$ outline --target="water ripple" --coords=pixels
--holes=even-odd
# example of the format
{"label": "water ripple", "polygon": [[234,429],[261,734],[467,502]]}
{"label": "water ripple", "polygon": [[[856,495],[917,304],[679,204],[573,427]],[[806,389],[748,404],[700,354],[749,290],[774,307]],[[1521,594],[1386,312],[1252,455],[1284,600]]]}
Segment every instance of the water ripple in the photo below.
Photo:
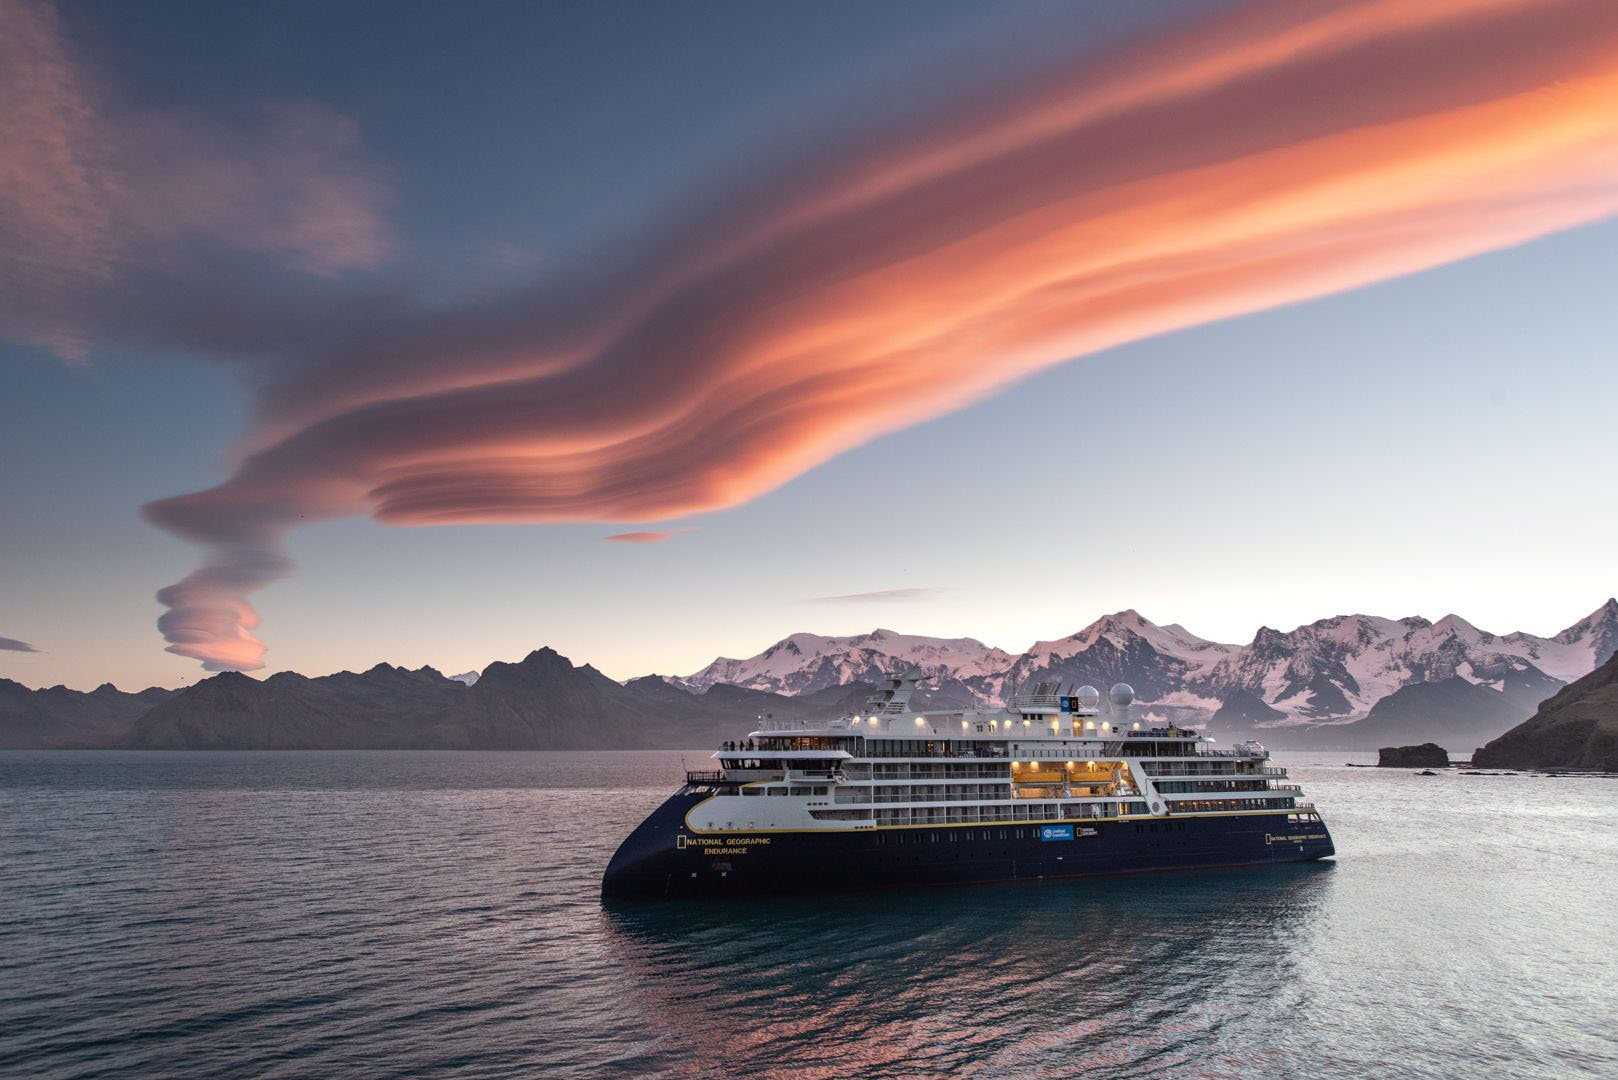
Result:
{"label": "water ripple", "polygon": [[118,1076],[421,1077],[1106,1077],[1612,1076],[1618,1073],[1612,896],[1618,881],[1618,782],[1520,777],[1414,780],[1406,774],[1291,764],[1331,820],[1341,854],[1337,865],[728,903],[601,907],[598,876],[617,841],[668,792],[679,772],[679,754],[238,754],[0,753],[0,1074],[49,1078]]}

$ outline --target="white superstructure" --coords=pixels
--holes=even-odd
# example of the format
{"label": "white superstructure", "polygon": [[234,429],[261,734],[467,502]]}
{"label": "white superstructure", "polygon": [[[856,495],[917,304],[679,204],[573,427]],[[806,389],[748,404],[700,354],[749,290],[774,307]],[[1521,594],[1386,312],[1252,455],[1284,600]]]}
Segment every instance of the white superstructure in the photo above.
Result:
{"label": "white superstructure", "polygon": [[1106,820],[1286,813],[1295,820],[1314,817],[1312,804],[1298,802],[1300,793],[1257,743],[1226,750],[1193,729],[1146,725],[1127,716],[1134,691],[1120,683],[1105,698],[1089,686],[1066,693],[1047,683],[1008,708],[917,712],[909,706],[919,678],[912,673],[891,677],[858,714],[795,727],[765,724],[738,743],[728,743],[713,755],[719,771],[687,777],[692,784],[711,783],[710,796],[688,812],[684,825],[694,833],[877,830],[892,827],[987,825],[1005,823],[1064,824]]}

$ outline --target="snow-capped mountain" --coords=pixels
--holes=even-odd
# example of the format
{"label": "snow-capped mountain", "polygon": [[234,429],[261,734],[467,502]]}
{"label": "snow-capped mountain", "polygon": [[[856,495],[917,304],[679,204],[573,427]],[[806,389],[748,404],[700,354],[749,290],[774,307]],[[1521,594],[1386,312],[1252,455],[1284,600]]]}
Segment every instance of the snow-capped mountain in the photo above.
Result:
{"label": "snow-capped mountain", "polygon": [[1135,686],[1141,701],[1213,711],[1221,702],[1201,693],[1207,674],[1223,661],[1241,652],[1241,646],[1206,641],[1177,624],[1158,626],[1131,609],[1102,618],[1065,639],[1036,642],[1005,671],[996,689],[1001,700],[1012,700],[1020,689],[1048,680],[1074,685],[1088,684],[1103,688],[1122,680]]}
{"label": "snow-capped mountain", "polygon": [[1599,666],[1618,646],[1618,601],[1611,601],[1552,639],[1520,633],[1500,636],[1481,630],[1454,614],[1433,622],[1415,616],[1396,620],[1356,614],[1320,620],[1286,633],[1261,627],[1251,644],[1220,663],[1204,680],[1212,694],[1236,689],[1249,691],[1282,715],[1305,720],[1335,720],[1364,716],[1379,701],[1403,687],[1457,677],[1502,693],[1511,684],[1532,684],[1549,692]]}
{"label": "snow-capped mountain", "polygon": [[1233,727],[1281,723],[1338,723],[1365,718],[1377,703],[1407,687],[1456,679],[1515,701],[1532,702],[1592,670],[1618,650],[1618,599],[1614,599],[1552,638],[1520,633],[1494,635],[1453,614],[1434,622],[1418,617],[1394,619],[1359,614],[1331,617],[1284,632],[1264,626],[1247,646],[1209,641],[1176,624],[1157,625],[1131,609],[1104,617],[1067,638],[1039,642],[1017,656],[970,639],[938,639],[880,630],[844,639],[797,633],[747,660],[719,659],[678,684],[700,691],[720,682],[793,695],[914,667],[956,695],[983,703],[1014,699],[1020,689],[1048,681],[1104,687],[1121,680],[1133,684],[1144,709],[1161,717]]}
{"label": "snow-capped mountain", "polygon": [[457,675],[449,676],[452,680],[460,682],[468,686],[474,685],[478,680],[480,676],[479,672],[475,670],[471,670]]}
{"label": "snow-capped mountain", "polygon": [[871,681],[896,670],[920,669],[930,680],[980,681],[1003,672],[1015,659],[1012,655],[969,638],[948,639],[902,634],[881,629],[850,637],[828,637],[802,632],[783,639],[754,657],[743,660],[720,658],[686,678],[673,681],[699,692],[720,683],[759,690],[794,695],[852,682]]}

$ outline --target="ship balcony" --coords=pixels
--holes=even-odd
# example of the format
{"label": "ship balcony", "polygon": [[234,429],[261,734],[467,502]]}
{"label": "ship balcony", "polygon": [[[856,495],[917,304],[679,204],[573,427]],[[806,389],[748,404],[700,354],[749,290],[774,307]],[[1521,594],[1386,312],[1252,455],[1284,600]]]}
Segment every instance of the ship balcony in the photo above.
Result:
{"label": "ship balcony", "polygon": [[723,770],[685,770],[686,784],[714,784],[726,782],[727,777]]}
{"label": "ship balcony", "polygon": [[1054,783],[1029,783],[1017,782],[1012,789],[1013,797],[1020,799],[1052,799],[1113,797],[1128,793],[1120,790],[1118,784],[1072,785],[1058,782]]}
{"label": "ship balcony", "polygon": [[[880,825],[978,824],[996,827],[1046,819],[1046,811],[1034,804],[1001,804],[957,807],[921,807],[885,808],[874,811],[874,822]],[[1117,818],[1126,813],[1119,803],[1069,803],[1061,806],[1058,816],[1061,820],[1084,821]]]}
{"label": "ship balcony", "polygon": [[[1232,761],[1206,762],[1177,760],[1161,761],[1148,760],[1140,763],[1146,774],[1156,779],[1230,778],[1252,778],[1267,775],[1266,770],[1250,766],[1244,767],[1244,763]],[[1270,770],[1283,775],[1285,770]]]}
{"label": "ship balcony", "polygon": [[789,782],[809,782],[820,783],[831,782],[842,783],[846,781],[841,773],[834,769],[789,769],[784,770],[784,778]]}

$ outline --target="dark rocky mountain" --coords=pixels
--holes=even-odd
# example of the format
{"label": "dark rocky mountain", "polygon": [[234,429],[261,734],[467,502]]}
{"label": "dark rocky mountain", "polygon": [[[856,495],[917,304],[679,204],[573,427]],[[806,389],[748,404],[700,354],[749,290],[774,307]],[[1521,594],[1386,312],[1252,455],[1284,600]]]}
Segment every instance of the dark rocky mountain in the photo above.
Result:
{"label": "dark rocky mountain", "polygon": [[429,668],[409,670],[381,664],[361,674],[343,672],[314,679],[286,672],[261,681],[232,672],[214,676],[172,696],[136,720],[123,744],[139,748],[218,749],[420,748],[425,749],[568,749],[701,748],[744,735],[766,713],[780,719],[802,719],[853,710],[871,689],[865,685],[839,686],[793,698],[720,684],[699,695],[653,675],[620,685],[589,665],[577,666],[549,648],[535,651],[519,663],[491,663],[471,687]]}
{"label": "dark rocky mountain", "polygon": [[1537,672],[1517,672],[1498,690],[1455,676],[1431,682],[1412,683],[1379,700],[1364,719],[1345,723],[1291,726],[1258,731],[1258,736],[1274,748],[1364,750],[1377,749],[1393,742],[1434,742],[1461,753],[1509,729],[1564,684]]}
{"label": "dark rocky mountain", "polygon": [[60,685],[34,690],[7,679],[0,679],[0,749],[72,748],[105,745],[122,738],[136,718],[177,692],[156,687],[128,694],[107,683],[90,692],[74,691]]}
{"label": "dark rocky mountain", "polygon": [[1597,770],[1618,772],[1618,655],[1614,655],[1592,673],[1571,683],[1541,705],[1533,717],[1475,751],[1473,765],[1484,768]]}
{"label": "dark rocky mountain", "polygon": [[1268,706],[1256,692],[1238,688],[1226,693],[1220,706],[1209,719],[1208,726],[1210,731],[1229,732],[1246,732],[1260,726],[1270,725],[1285,719],[1285,714]]}
{"label": "dark rocky mountain", "polygon": [[265,749],[364,748],[415,745],[406,732],[418,737],[462,704],[467,687],[427,667],[413,671],[381,663],[363,673],[344,672],[313,678],[286,671],[260,680],[232,671],[215,675],[181,691],[139,717],[120,743],[140,749]]}

